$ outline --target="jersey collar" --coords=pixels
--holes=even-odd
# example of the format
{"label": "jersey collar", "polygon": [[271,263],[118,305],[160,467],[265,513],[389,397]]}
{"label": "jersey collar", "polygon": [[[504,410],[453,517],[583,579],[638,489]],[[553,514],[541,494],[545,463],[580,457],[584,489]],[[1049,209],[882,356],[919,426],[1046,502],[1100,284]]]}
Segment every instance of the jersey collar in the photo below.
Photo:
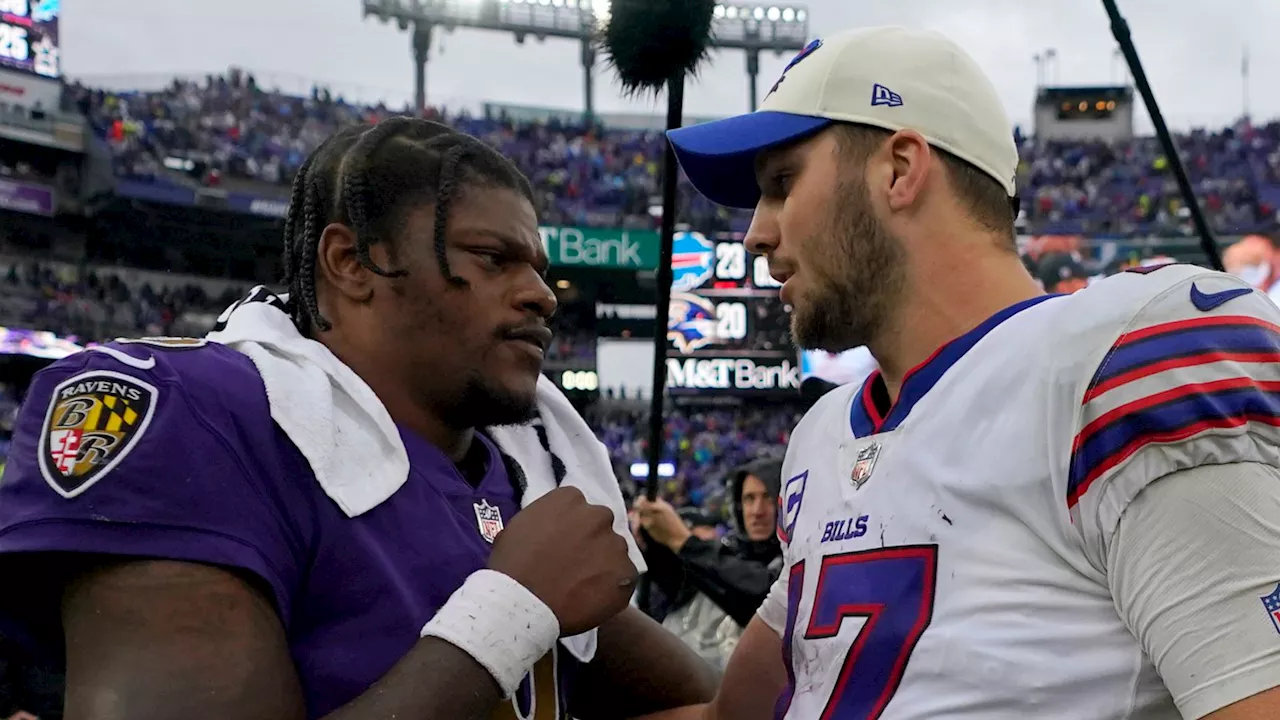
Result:
{"label": "jersey collar", "polygon": [[901,391],[896,402],[890,405],[886,386],[878,369],[867,378],[852,405],[850,416],[850,426],[855,437],[863,437],[892,431],[906,419],[914,405],[921,400],[944,375],[958,361],[985,336],[1005,321],[1022,311],[1058,295],[1042,295],[1019,302],[996,313],[973,329],[943,345],[926,360],[908,371],[904,376]]}

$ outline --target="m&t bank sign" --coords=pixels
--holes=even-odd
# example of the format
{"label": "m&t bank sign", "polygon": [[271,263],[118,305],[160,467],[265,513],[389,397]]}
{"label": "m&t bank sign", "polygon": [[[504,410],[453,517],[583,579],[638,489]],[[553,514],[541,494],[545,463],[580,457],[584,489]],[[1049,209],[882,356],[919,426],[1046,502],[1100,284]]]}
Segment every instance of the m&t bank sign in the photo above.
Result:
{"label": "m&t bank sign", "polygon": [[538,230],[552,266],[569,267],[592,267],[608,269],[641,270],[654,270],[657,266],[660,253],[660,236],[656,231],[571,227],[543,227]]}

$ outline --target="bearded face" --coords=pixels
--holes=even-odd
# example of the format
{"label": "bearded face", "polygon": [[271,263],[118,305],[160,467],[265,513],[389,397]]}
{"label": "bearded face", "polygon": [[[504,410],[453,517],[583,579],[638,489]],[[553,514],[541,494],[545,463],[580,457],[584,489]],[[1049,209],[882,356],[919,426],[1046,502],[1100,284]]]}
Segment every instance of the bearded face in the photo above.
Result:
{"label": "bearded face", "polygon": [[881,328],[902,289],[905,279],[905,260],[903,248],[874,214],[865,184],[851,176],[842,179],[815,230],[800,240],[799,275],[809,275],[792,295],[791,331],[796,343],[804,348],[840,352],[868,344]]}

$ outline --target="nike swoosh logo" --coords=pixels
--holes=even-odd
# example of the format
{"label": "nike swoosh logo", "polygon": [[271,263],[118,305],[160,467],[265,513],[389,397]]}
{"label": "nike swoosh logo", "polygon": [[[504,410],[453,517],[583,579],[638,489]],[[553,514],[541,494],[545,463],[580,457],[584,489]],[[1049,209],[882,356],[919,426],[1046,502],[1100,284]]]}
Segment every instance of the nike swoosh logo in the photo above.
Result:
{"label": "nike swoosh logo", "polygon": [[1197,309],[1203,312],[1208,312],[1217,308],[1231,300],[1254,292],[1251,288],[1235,288],[1212,293],[1204,293],[1193,283],[1190,293],[1191,302]]}
{"label": "nike swoosh logo", "polygon": [[102,353],[107,355],[128,366],[141,370],[152,370],[156,365],[156,361],[154,355],[150,355],[145,359],[140,359],[108,346],[96,346],[88,348],[88,350]]}

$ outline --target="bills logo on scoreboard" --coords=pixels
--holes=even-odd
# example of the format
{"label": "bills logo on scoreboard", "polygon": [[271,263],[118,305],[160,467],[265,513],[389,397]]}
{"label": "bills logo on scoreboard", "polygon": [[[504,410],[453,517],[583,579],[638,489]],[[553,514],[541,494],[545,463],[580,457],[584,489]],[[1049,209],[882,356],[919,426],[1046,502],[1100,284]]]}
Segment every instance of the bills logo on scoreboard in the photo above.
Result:
{"label": "bills logo on scoreboard", "polygon": [[473,504],[480,533],[487,542],[493,543],[498,535],[504,528],[503,519],[499,508],[489,504],[486,499]]}
{"label": "bills logo on scoreboard", "polygon": [[715,263],[715,244],[700,233],[692,232],[678,232],[673,238],[673,252],[671,265],[673,274],[672,292],[686,292],[699,288],[712,277]]}

